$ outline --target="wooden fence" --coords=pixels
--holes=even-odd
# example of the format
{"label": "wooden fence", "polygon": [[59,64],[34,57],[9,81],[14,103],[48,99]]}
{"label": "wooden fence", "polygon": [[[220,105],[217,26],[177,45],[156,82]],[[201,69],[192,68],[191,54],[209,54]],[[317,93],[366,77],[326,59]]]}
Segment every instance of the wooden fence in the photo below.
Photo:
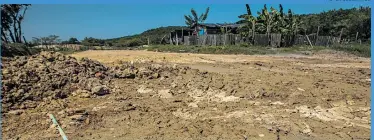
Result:
{"label": "wooden fence", "polygon": [[[184,36],[183,40],[183,44],[186,45],[197,45],[206,46],[204,45],[211,46],[234,45],[238,45],[242,43],[249,43],[250,40],[238,34],[232,34],[222,35],[215,34],[211,35],[191,36]],[[281,43],[281,34],[271,34],[269,39],[268,35],[262,34],[256,34],[254,38],[254,44],[257,45],[264,46],[268,46],[269,44],[274,47],[279,47]]]}
{"label": "wooden fence", "polygon": [[[272,34],[268,35],[264,34],[255,34],[253,40],[253,45],[260,46],[282,47],[286,46],[299,45],[309,45],[311,44],[317,46],[329,46],[339,42],[339,37],[326,36],[308,35],[284,36],[280,34]],[[179,44],[187,45],[208,46],[215,46],[234,45],[238,45],[244,43],[252,43],[252,39],[248,38],[249,37],[244,37],[238,34],[228,34],[224,35],[216,34],[209,34],[211,35],[191,36],[186,36],[178,39]],[[173,40],[174,44],[177,44],[174,42]]]}
{"label": "wooden fence", "polygon": [[205,46],[203,45],[213,46],[232,45],[237,45],[241,43],[242,41],[242,37],[238,34],[232,34],[224,35],[212,34],[214,35],[210,35],[192,36],[184,36],[184,45],[198,45]]}
{"label": "wooden fence", "polygon": [[[308,36],[303,35],[299,35],[295,37],[295,41],[294,41],[293,45],[310,45],[311,42],[312,45],[319,46],[330,46],[334,44],[339,43],[339,39],[338,37],[326,36],[306,35]],[[308,40],[309,37],[309,41]],[[310,43],[308,42],[310,41]]]}

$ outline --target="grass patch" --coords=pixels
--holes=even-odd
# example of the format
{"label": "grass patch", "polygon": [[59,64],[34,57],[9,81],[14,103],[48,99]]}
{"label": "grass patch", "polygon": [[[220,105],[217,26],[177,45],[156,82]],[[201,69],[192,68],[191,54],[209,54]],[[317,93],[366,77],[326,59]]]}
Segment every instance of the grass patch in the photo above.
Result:
{"label": "grass patch", "polygon": [[351,45],[347,46],[339,45],[329,47],[317,46],[296,46],[284,48],[275,48],[259,46],[238,45],[232,46],[190,46],[178,45],[180,46],[172,45],[155,45],[142,49],[146,49],[150,51],[167,52],[190,53],[213,54],[237,54],[252,55],[259,54],[257,55],[274,54],[285,53],[310,55],[311,53],[316,52],[323,50],[330,49],[334,50],[347,52],[358,56],[365,57],[370,57],[370,44],[365,44],[363,45]]}
{"label": "grass patch", "polygon": [[352,44],[348,45],[337,45],[330,47],[334,50],[346,52],[352,54],[363,57],[371,57],[371,45],[369,44]]}
{"label": "grass patch", "polygon": [[145,48],[143,48],[150,51],[169,52],[190,53],[214,54],[243,54],[247,55],[262,54],[274,54],[277,52],[269,48],[265,47],[253,46],[242,46],[244,45],[238,46],[188,46],[178,45],[180,46],[172,45],[155,45]]}

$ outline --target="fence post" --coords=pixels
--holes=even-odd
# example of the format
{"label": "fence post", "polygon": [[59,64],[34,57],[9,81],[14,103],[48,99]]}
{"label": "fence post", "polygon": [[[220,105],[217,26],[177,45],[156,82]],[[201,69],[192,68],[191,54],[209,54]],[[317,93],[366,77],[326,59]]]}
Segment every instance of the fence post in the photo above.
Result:
{"label": "fence post", "polygon": [[315,44],[317,44],[319,33],[320,27],[319,25],[317,31],[316,35]]}
{"label": "fence post", "polygon": [[181,36],[182,40],[180,41],[184,42],[184,38],[183,29],[182,27],[182,35]]}
{"label": "fence post", "polygon": [[172,38],[172,33],[170,31],[170,45],[173,45]]}
{"label": "fence post", "polygon": [[343,29],[342,27],[341,32],[339,36],[339,43],[341,43],[341,39],[344,27]]}
{"label": "fence post", "polygon": [[355,42],[356,41],[357,43],[358,37],[358,32],[356,32]]}
{"label": "fence post", "polygon": [[308,41],[312,48],[313,48],[313,46],[310,40],[309,39],[309,38],[306,34],[306,37]]}
{"label": "fence post", "polygon": [[177,31],[176,33],[176,37],[175,35],[176,39],[176,44],[178,47],[178,40],[179,40],[177,35]]}

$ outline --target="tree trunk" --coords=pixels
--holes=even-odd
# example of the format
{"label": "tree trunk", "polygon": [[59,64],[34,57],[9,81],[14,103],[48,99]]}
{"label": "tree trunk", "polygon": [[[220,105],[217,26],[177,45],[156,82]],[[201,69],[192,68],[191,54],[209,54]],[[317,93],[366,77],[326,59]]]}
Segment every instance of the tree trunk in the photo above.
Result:
{"label": "tree trunk", "polygon": [[19,42],[17,43],[22,43],[22,36],[21,25],[21,21],[17,21],[18,25],[18,40]]}
{"label": "tree trunk", "polygon": [[19,39],[18,35],[19,36],[18,34],[17,25],[17,21],[18,21],[16,16],[13,16],[13,27],[14,35],[15,43],[20,43],[18,39]]}
{"label": "tree trunk", "polygon": [[[23,13],[18,21],[18,25],[19,35],[18,33],[20,43],[22,43],[22,36],[21,23],[24,17],[28,7],[26,6],[23,12]],[[25,41],[26,43],[26,40]]]}
{"label": "tree trunk", "polygon": [[14,44],[15,43],[16,43],[14,36],[11,30],[12,29],[8,29],[9,33],[9,35],[11,38]]}
{"label": "tree trunk", "polygon": [[4,31],[4,29],[1,30],[2,37],[2,41],[5,41],[3,42],[8,43],[8,39]]}
{"label": "tree trunk", "polygon": [[23,36],[24,42],[27,44],[28,43],[25,37],[26,36]]}

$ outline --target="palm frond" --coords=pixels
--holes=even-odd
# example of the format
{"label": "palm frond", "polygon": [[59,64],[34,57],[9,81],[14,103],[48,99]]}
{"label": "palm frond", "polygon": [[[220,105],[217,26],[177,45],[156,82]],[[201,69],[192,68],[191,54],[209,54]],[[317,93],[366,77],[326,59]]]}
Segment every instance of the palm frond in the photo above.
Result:
{"label": "palm frond", "polygon": [[192,16],[194,17],[194,20],[198,21],[199,19],[199,18],[195,10],[193,9],[191,9]]}
{"label": "palm frond", "polygon": [[206,10],[202,19],[204,21],[207,19],[210,8],[208,7]]}

